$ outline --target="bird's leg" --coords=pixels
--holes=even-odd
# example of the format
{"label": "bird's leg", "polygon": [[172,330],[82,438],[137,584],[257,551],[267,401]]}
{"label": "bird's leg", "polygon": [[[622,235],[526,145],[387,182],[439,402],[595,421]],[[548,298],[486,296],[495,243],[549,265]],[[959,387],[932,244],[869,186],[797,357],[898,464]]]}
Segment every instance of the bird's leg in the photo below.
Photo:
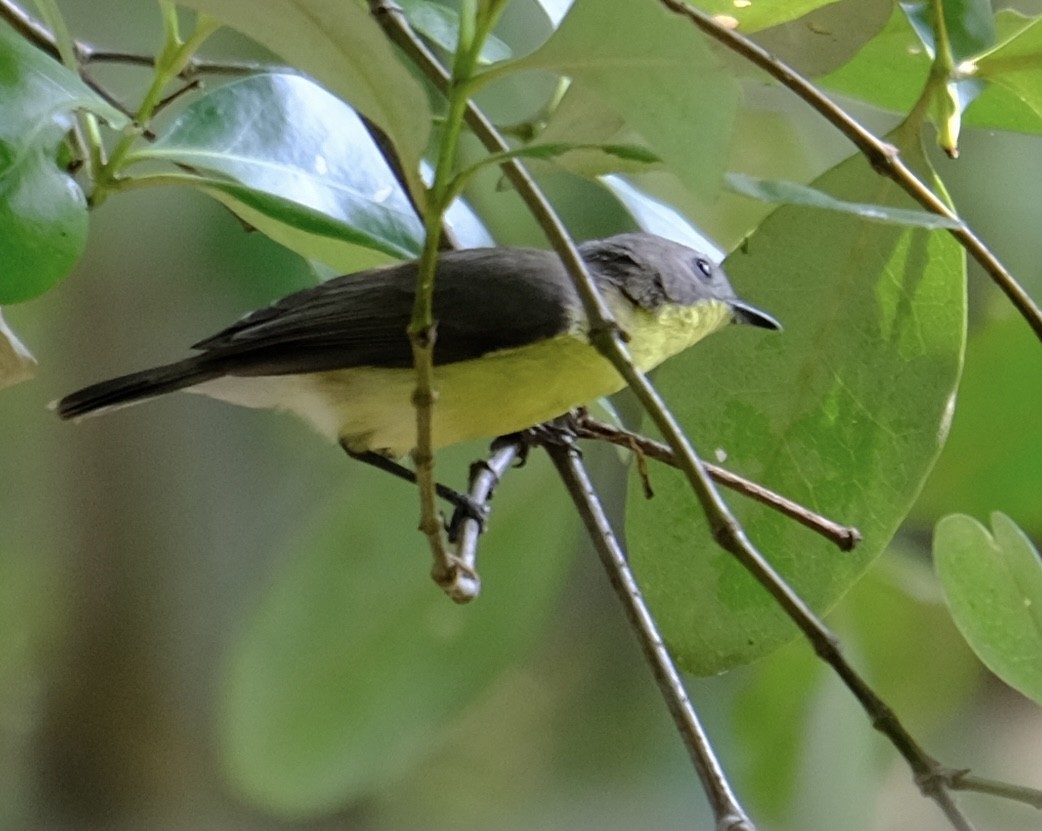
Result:
{"label": "bird's leg", "polygon": [[[453,516],[447,526],[451,536],[452,529],[457,526],[464,518],[471,518],[483,526],[487,515],[488,507],[478,504],[469,496],[437,482],[436,489],[438,496],[450,503],[454,508]],[[416,476],[414,472],[390,458],[372,451],[356,452],[348,448],[345,443],[341,442],[342,447],[348,456],[408,482],[416,484]]]}

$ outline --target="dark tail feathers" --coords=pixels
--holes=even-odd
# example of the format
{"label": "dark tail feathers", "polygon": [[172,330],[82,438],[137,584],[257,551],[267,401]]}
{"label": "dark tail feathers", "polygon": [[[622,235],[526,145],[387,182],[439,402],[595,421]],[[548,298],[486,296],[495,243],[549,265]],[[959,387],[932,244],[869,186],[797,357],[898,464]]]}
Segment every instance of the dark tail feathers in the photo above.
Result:
{"label": "dark tail feathers", "polygon": [[201,364],[199,357],[192,357],[175,363],[134,373],[97,383],[70,394],[51,406],[62,419],[76,419],[106,410],[123,406],[195,385],[222,375],[223,373]]}

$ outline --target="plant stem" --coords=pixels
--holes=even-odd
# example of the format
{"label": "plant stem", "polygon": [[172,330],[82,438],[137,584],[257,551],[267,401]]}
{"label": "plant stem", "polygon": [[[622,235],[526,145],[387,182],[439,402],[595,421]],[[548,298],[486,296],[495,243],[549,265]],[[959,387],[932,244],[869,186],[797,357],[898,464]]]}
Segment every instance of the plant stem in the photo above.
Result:
{"label": "plant stem", "polygon": [[108,161],[99,171],[91,199],[94,204],[100,204],[106,197],[123,168],[140,132],[146,128],[157,107],[163,99],[163,93],[168,84],[180,74],[204,41],[220,27],[220,21],[205,15],[199,15],[192,35],[187,40],[181,41],[178,31],[176,10],[170,4],[163,4],[166,38],[163,50],[156,59],[154,77],[135,114],[136,130],[127,130],[113,150]]}
{"label": "plant stem", "polygon": [[420,503],[420,529],[428,539],[434,561],[432,577],[456,602],[466,602],[476,596],[478,585],[477,576],[446,548],[436,502],[435,462],[432,433],[437,397],[434,375],[434,352],[437,337],[436,322],[433,315],[433,296],[444,215],[456,193],[454,170],[468,103],[466,81],[472,76],[482,44],[491,24],[481,19],[475,0],[465,0],[461,10],[459,38],[446,93],[448,108],[442,127],[433,179],[424,213],[425,239],[419,262],[412,317],[408,329],[416,378],[412,401],[416,411],[417,437],[412,456],[416,472]]}

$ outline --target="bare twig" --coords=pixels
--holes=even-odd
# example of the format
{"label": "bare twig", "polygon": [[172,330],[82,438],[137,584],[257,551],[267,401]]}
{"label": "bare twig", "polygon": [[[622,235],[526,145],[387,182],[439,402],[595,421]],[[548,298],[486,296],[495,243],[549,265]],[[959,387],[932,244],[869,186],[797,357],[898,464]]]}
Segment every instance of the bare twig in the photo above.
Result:
{"label": "bare twig", "polygon": [[719,24],[714,18],[680,0],[658,0],[669,10],[689,20],[704,33],[766,72],[806,102],[854,144],[876,170],[890,178],[913,199],[928,211],[954,220],[960,224],[948,230],[991,277],[1031,327],[1038,338],[1042,340],[1042,310],[986,245],[943,200],[930,190],[900,158],[896,147],[879,139],[829,99],[796,71],[744,36]]}
{"label": "bare twig", "polygon": [[588,476],[577,448],[563,438],[541,442],[551,458],[587,528],[591,540],[596,548],[613,587],[639,640],[670,713],[693,762],[713,811],[717,831],[755,831],[755,827],[739,803],[728,782],[688,696],[681,677],[646,605],[637,582]]}
{"label": "bare twig", "polygon": [[948,771],[946,778],[948,787],[953,789],[981,793],[1023,803],[1042,810],[1042,790],[1014,785],[1007,783],[983,778],[972,775],[966,770]]}
{"label": "bare twig", "polygon": [[[492,452],[488,459],[475,463],[471,468],[470,484],[468,492],[473,507],[482,510],[486,508],[489,499],[505,473],[524,451],[527,442],[519,435],[498,438],[492,445]],[[477,578],[476,555],[478,540],[484,529],[482,521],[469,516],[461,517],[458,527],[452,529],[455,533],[456,555],[461,565]]]}
{"label": "bare twig", "polygon": [[53,35],[47,28],[35,20],[16,4],[10,0],[0,0],[0,19],[6,20],[17,33],[43,51],[60,60],[61,56]]}
{"label": "bare twig", "polygon": [[[719,466],[706,462],[705,467],[708,474],[718,483],[772,508],[818,533],[844,551],[851,551],[861,540],[861,535],[857,528],[839,524],[767,488]],[[633,432],[618,428],[593,418],[586,411],[578,412],[574,427],[579,437],[602,440],[636,451],[641,454],[674,467],[678,467],[676,455],[669,446]]]}
{"label": "bare twig", "polygon": [[[54,35],[44,26],[35,20],[17,5],[9,0],[0,0],[0,18],[6,21],[23,37],[43,52],[60,61],[62,56]],[[81,79],[96,93],[109,104],[129,118],[133,119],[134,115],[117,97],[83,71],[81,66],[80,73]],[[83,44],[74,40],[74,50],[78,58],[82,54]],[[149,59],[150,66],[154,60]]]}

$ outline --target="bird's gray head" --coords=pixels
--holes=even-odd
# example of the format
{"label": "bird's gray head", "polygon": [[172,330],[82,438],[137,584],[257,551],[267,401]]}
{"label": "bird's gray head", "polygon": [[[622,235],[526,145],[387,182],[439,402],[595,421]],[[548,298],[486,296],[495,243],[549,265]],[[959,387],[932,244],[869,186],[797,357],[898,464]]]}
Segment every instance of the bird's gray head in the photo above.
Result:
{"label": "bird's gray head", "polygon": [[691,306],[706,300],[720,300],[726,302],[734,312],[733,322],[771,329],[781,329],[780,323],[770,315],[739,299],[722,269],[699,251],[664,238],[644,233],[625,233],[601,240],[586,243],[579,248],[583,258],[593,268],[598,279],[614,286],[636,305],[649,311],[655,311],[666,305]]}

